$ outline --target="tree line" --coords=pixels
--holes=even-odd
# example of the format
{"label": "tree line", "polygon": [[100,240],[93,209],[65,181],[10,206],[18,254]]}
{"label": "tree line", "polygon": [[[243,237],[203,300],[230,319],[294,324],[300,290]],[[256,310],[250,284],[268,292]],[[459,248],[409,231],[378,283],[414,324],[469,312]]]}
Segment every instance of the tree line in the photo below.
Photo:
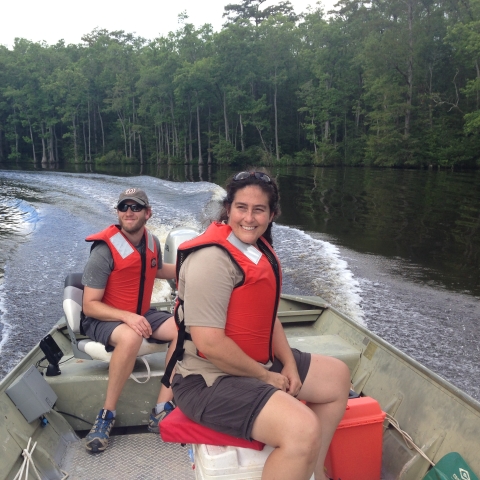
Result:
{"label": "tree line", "polygon": [[332,12],[324,12],[321,4],[297,15],[288,0],[264,8],[264,0],[245,0],[225,6],[225,25],[216,33],[209,24],[196,28],[184,13],[179,16],[179,29],[151,41],[123,31],[97,29],[83,36],[81,43],[48,45],[17,38],[12,49],[0,45],[0,164],[30,160],[33,164],[82,163],[198,164],[331,165],[411,167],[475,167],[479,165],[480,140],[480,0],[339,0]]}

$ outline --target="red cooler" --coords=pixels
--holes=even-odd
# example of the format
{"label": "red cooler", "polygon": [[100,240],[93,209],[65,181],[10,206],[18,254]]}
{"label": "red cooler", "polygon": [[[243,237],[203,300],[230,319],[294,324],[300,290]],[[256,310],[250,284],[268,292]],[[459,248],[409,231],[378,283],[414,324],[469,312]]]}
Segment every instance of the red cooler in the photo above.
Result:
{"label": "red cooler", "polygon": [[381,476],[382,448],[383,422],[386,415],[381,409],[377,401],[369,397],[362,397],[348,400],[347,408],[344,416],[338,426],[331,443],[325,462],[329,476],[335,480],[380,480]]}

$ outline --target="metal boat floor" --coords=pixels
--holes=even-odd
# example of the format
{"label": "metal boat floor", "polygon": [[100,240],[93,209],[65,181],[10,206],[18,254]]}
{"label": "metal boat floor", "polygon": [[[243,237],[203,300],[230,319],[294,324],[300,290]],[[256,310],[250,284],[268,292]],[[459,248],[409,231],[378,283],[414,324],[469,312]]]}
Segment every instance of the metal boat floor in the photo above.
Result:
{"label": "metal boat floor", "polygon": [[191,480],[196,478],[188,455],[189,445],[183,447],[179,444],[164,443],[158,435],[148,433],[140,434],[114,435],[110,437],[108,448],[104,452],[97,454],[91,454],[86,451],[83,439],[69,445],[63,459],[61,467],[68,475],[68,479],[95,480],[134,480],[149,480],[153,478],[160,480]]}

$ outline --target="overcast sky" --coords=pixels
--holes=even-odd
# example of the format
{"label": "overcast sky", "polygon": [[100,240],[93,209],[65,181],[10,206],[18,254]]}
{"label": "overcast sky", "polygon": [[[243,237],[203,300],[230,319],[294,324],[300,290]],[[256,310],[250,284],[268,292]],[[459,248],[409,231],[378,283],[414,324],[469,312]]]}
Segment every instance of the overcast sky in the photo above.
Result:
{"label": "overcast sky", "polygon": [[[45,41],[49,44],[54,44],[62,38],[67,43],[81,43],[81,36],[92,31],[96,27],[109,30],[123,30],[128,33],[135,33],[139,36],[151,39],[178,29],[178,14],[186,10],[190,22],[197,27],[210,22],[215,30],[219,30],[225,21],[222,17],[224,6],[230,3],[241,3],[241,0],[88,0],[70,3],[63,0],[5,0],[1,2],[0,19],[0,44],[11,48],[16,37],[25,38],[34,42]],[[306,12],[308,5],[316,6],[316,0],[290,0],[296,13]],[[327,11],[338,0],[322,0],[322,4]],[[274,0],[267,0],[264,6],[279,3]]]}

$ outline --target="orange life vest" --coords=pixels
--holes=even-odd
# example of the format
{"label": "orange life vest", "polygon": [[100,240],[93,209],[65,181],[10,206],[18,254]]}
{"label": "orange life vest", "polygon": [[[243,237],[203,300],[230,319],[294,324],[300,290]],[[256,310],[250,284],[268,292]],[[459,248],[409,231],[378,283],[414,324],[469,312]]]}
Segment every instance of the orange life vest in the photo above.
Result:
{"label": "orange life vest", "polygon": [[230,226],[215,222],[210,225],[204,233],[193,239],[182,243],[178,249],[177,256],[177,279],[182,264],[190,253],[199,249],[214,245],[224,249],[238,266],[243,273],[244,279],[242,283],[234,288],[229,302],[226,319],[225,334],[229,337],[249,356],[259,362],[266,363],[273,360],[273,351],[272,338],[279,300],[281,287],[281,272],[280,263],[274,251],[267,241],[261,237],[256,243],[262,253],[254,247],[242,242],[234,235]]}
{"label": "orange life vest", "polygon": [[114,268],[109,276],[102,301],[110,306],[142,315],[149,311],[154,282],[158,268],[158,250],[152,234],[145,227],[145,254],[141,255],[126,237],[122,234],[118,225],[112,225],[102,231],[87,237],[86,241],[91,242],[100,240],[105,242],[110,249],[113,258]]}

